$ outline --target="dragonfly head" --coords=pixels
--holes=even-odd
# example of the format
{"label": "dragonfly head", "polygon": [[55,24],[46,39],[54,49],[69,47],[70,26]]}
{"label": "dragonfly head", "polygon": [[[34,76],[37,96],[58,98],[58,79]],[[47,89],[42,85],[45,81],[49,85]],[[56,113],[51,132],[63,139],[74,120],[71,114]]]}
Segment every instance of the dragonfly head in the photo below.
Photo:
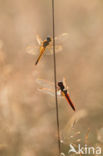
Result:
{"label": "dragonfly head", "polygon": [[64,88],[63,82],[58,82],[58,85],[62,91]]}
{"label": "dragonfly head", "polygon": [[47,37],[47,41],[50,42],[51,42],[51,38],[49,37]]}

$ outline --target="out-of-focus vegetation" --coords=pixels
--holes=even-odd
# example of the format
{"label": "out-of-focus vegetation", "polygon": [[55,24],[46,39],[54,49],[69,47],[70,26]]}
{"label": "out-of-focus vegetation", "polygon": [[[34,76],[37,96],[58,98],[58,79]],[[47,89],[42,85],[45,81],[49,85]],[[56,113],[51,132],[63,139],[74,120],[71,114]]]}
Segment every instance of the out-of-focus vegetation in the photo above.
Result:
{"label": "out-of-focus vegetation", "polygon": [[[42,94],[37,91],[38,86],[35,81],[38,78],[44,78],[53,81],[53,56],[44,56],[36,68],[35,64],[36,57],[26,54],[26,47],[32,43],[36,44],[35,35],[39,34],[44,40],[48,35],[52,35],[52,23],[51,4],[51,0],[21,0],[0,0],[0,156],[50,156],[57,155],[58,149],[56,137],[56,125],[55,98]],[[79,131],[80,131],[81,144],[84,144],[84,139],[89,127],[90,129],[88,139],[88,144],[95,146],[98,144],[103,148],[103,94],[103,48],[103,4],[102,0],[77,0],[79,1],[71,0],[55,0],[55,29],[56,35],[66,32],[69,33],[69,39],[63,43],[63,51],[56,56],[57,60],[57,80],[61,80],[65,76],[68,82],[71,98],[75,104],[77,111],[75,114],[64,99],[58,99],[59,107],[59,113],[62,148],[62,152],[67,155],[69,145],[72,141],[69,137]],[[75,122],[74,128],[72,130],[72,124]],[[75,143],[76,138],[74,140]]]}

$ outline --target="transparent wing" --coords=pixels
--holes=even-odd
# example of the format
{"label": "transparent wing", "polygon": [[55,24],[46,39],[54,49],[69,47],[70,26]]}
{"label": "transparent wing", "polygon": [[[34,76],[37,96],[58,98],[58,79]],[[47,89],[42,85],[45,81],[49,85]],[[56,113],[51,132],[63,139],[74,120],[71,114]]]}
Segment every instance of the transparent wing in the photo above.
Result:
{"label": "transparent wing", "polygon": [[40,52],[40,47],[38,46],[29,46],[26,48],[26,52],[29,54],[34,55],[38,55]]}
{"label": "transparent wing", "polygon": [[69,88],[67,85],[67,81],[65,77],[63,77],[63,83],[66,89],[68,90]]}
{"label": "transparent wing", "polygon": [[[63,33],[59,35],[60,36],[55,37],[55,41],[64,41],[68,39],[69,38],[69,34],[67,33]],[[41,45],[43,41],[37,33],[36,38],[36,39],[39,45]],[[52,40],[53,42],[53,39]]]}
{"label": "transparent wing", "polygon": [[[37,79],[36,81],[38,84],[42,86],[43,87],[38,89],[40,92],[54,96],[55,96],[55,92],[54,83],[47,80],[41,79]],[[58,90],[57,93],[58,97],[63,97],[60,90]]]}
{"label": "transparent wing", "polygon": [[37,80],[36,78],[36,82],[44,88],[48,88],[49,89],[54,90],[54,83],[47,80],[38,78]]}
{"label": "transparent wing", "polygon": [[42,40],[39,35],[36,35],[36,39],[39,45],[41,45],[43,41]]}
{"label": "transparent wing", "polygon": [[[61,45],[56,45],[55,48],[55,52],[57,53],[61,52],[63,48],[62,47]],[[53,46],[51,46],[50,53],[52,56],[53,54]]]}
{"label": "transparent wing", "polygon": [[67,33],[62,33],[62,34],[56,37],[55,38],[56,43],[57,41],[61,41],[59,42],[67,40],[69,38],[69,34]]}
{"label": "transparent wing", "polygon": [[[52,90],[53,89],[43,88],[39,88],[38,91],[42,92],[42,93],[50,95],[54,97],[55,95],[55,90],[54,89]],[[57,93],[58,98],[63,98],[63,97],[58,90]]]}
{"label": "transparent wing", "polygon": [[54,90],[53,90],[46,88],[40,88],[37,90],[43,93],[48,94],[52,96],[55,96],[55,94]]}
{"label": "transparent wing", "polygon": [[[45,55],[53,55],[53,47],[54,46],[51,45],[47,46],[47,47],[45,51]],[[62,49],[63,49],[61,45],[57,45],[56,44],[55,49],[56,54],[62,51]]]}

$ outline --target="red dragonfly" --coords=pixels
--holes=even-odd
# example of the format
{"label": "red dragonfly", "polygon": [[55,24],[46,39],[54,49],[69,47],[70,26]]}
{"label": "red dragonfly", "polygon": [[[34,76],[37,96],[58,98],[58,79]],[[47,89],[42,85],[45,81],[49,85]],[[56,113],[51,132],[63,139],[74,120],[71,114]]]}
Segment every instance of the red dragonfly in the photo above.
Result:
{"label": "red dragonfly", "polygon": [[[68,87],[66,83],[66,79],[64,77],[63,80],[64,81],[58,82],[57,87],[57,95],[59,98],[64,97],[65,97],[65,98],[70,106],[71,106],[74,111],[75,111],[75,107],[72,101],[71,100],[70,96],[68,92]],[[41,86],[42,84],[42,88],[39,88],[38,90],[43,93],[48,94],[52,96],[55,96],[54,83],[43,79],[37,79],[36,82],[40,84]]]}
{"label": "red dragonfly", "polygon": [[64,85],[62,81],[60,82],[58,82],[58,86],[60,89],[62,94],[66,99],[67,101],[75,112],[75,108],[73,103],[72,102],[68,92]]}

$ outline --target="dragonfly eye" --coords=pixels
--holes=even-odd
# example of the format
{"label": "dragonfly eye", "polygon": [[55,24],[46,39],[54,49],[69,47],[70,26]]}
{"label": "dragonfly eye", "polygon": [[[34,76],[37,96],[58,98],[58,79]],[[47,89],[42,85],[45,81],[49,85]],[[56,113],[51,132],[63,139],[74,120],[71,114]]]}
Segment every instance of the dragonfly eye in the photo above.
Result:
{"label": "dragonfly eye", "polygon": [[51,38],[49,37],[47,37],[47,41],[50,42],[51,40]]}
{"label": "dragonfly eye", "polygon": [[63,86],[63,82],[58,82],[58,86]]}

